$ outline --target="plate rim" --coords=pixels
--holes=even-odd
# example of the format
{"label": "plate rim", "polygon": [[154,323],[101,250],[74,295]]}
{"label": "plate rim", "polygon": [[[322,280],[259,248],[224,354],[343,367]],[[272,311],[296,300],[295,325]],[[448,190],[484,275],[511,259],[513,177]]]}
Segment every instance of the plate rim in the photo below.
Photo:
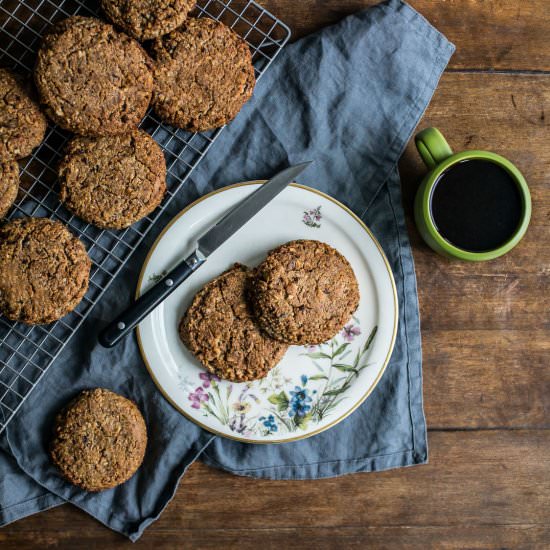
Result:
{"label": "plate rim", "polygon": [[[148,372],[154,383],[165,399],[181,414],[187,419],[206,431],[215,435],[243,443],[264,445],[289,443],[309,438],[333,427],[348,417],[362,405],[376,387],[385,372],[391,358],[395,345],[399,320],[399,308],[396,284],[391,267],[384,251],[379,242],[364,222],[349,208],[333,197],[319,190],[299,183],[293,182],[288,186],[312,192],[328,200],[341,208],[355,219],[371,238],[381,255],[391,282],[394,308],[394,322],[391,341],[388,352],[378,375],[362,397],[345,413],[326,425],[311,432],[290,438],[264,441],[230,435],[218,431],[204,424],[188,414],[168,395],[156,377],[145,354],[139,324],[136,328],[136,333],[140,354]],[[144,275],[150,260],[160,241],[171,227],[175,223],[192,208],[210,197],[234,188],[260,184],[265,184],[268,180],[259,180],[246,181],[228,185],[212,191],[200,197],[185,207],[172,218],[159,234],[151,246],[143,262],[136,287],[135,299],[139,298]]]}

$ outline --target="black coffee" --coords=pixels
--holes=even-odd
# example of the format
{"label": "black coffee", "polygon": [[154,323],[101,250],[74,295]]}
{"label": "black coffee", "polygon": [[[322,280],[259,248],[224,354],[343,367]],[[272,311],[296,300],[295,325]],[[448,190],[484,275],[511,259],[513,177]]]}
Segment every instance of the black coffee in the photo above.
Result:
{"label": "black coffee", "polygon": [[454,165],[440,175],[434,186],[431,199],[431,214],[438,231],[448,241],[455,246],[468,251],[477,252],[487,251],[497,248],[508,240],[518,227],[522,213],[522,199],[515,180],[500,166],[489,161],[481,160],[466,160]]}

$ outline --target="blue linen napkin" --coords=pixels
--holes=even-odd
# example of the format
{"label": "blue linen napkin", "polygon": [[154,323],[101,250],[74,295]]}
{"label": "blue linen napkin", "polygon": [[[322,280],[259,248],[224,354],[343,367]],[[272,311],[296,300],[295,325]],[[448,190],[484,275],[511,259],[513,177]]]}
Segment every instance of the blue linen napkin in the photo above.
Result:
{"label": "blue linen napkin", "polygon": [[[316,478],[420,464],[427,461],[426,428],[422,404],[421,343],[414,267],[403,215],[397,161],[427,105],[455,47],[412,8],[399,0],[389,0],[288,46],[257,87],[254,97],[223,133],[162,220],[89,317],[82,328],[9,425],[0,451],[0,520],[2,524],[67,501],[79,507],[113,529],[135,541],[160,514],[174,494],[181,476],[197,457],[211,465],[237,474],[276,479]],[[140,268],[148,247],[170,217],[195,198],[218,187],[240,181],[269,177],[284,166],[311,159],[316,161],[298,181],[331,194],[355,211],[370,227],[384,248],[395,276],[400,306],[397,341],[389,366],[374,392],[355,413],[328,431],[303,441],[271,446],[243,444],[208,434],[175,411],[156,389],[141,360],[135,338],[129,338],[111,351],[96,345],[96,331],[132,300]],[[55,413],[81,389],[104,386],[135,400],[145,416],[150,436],[144,464],[133,478],[121,487],[91,495],[65,482],[47,458],[47,445]]]}

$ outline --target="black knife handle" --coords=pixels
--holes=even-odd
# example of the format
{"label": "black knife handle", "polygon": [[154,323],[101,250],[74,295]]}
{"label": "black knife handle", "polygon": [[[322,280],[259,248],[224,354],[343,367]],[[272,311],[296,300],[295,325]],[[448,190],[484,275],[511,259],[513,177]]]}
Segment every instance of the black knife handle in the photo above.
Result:
{"label": "black knife handle", "polygon": [[104,329],[98,336],[99,343],[104,347],[109,348],[114,346],[118,343],[126,336],[148,315],[163,301],[205,261],[205,258],[196,252],[179,264],[161,280],[141,296],[126,310]]}

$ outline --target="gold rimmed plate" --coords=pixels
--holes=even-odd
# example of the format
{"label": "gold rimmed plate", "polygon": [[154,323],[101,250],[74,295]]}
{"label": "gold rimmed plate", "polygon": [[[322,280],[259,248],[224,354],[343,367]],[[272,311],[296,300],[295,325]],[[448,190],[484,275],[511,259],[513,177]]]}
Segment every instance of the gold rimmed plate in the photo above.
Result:
{"label": "gold rimmed plate", "polygon": [[[279,443],[306,438],[330,428],[348,416],[367,398],[383,375],[394,346],[398,319],[397,293],[391,269],[380,245],[362,221],[343,205],[328,195],[302,185],[291,184],[242,229],[209,257],[208,261],[138,326],[138,339],[143,359],[156,385],[170,403],[189,419],[215,434],[250,443]],[[294,239],[316,239],[327,243],[341,252],[350,261],[359,282],[361,297],[359,308],[343,329],[330,342],[317,346],[291,346],[281,361],[264,379],[246,383],[237,383],[220,380],[208,374],[180,340],[177,325],[196,292],[206,283],[237,262],[250,266],[256,266],[272,248]],[[143,292],[192,251],[198,237],[234,206],[264,182],[248,182],[230,186],[206,195],[179,213],[167,226],[153,245],[144,263],[138,284],[137,295]]]}

